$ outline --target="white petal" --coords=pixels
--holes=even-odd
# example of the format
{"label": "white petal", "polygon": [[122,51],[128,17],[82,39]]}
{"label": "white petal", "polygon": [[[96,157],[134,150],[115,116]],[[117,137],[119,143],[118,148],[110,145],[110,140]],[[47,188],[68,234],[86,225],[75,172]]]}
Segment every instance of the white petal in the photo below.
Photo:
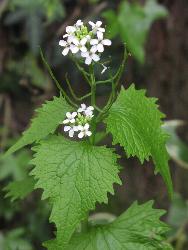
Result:
{"label": "white petal", "polygon": [[76,133],[78,130],[78,126],[73,126],[73,129]]}
{"label": "white petal", "polygon": [[87,52],[81,52],[81,56],[85,58],[89,57],[89,53]]}
{"label": "white petal", "polygon": [[97,51],[97,46],[95,45],[93,46],[92,46],[90,50],[92,53],[96,53]]}
{"label": "white petal", "polygon": [[64,129],[65,132],[69,131],[71,128],[70,126],[65,126]]}
{"label": "white petal", "polygon": [[103,24],[102,23],[101,21],[97,21],[96,24],[97,27],[99,27]]}
{"label": "white petal", "polygon": [[84,132],[80,132],[78,135],[78,136],[80,139],[84,137]]}
{"label": "white petal", "polygon": [[80,49],[80,51],[86,53],[87,52],[87,48],[84,46],[83,45]]}
{"label": "white petal", "polygon": [[71,118],[72,116],[70,112],[67,112],[66,114],[67,118]]}
{"label": "white petal", "polygon": [[62,52],[62,53],[65,57],[68,53],[70,49],[69,47],[66,47]]}
{"label": "white petal", "polygon": [[90,110],[86,110],[85,113],[86,116],[89,117],[93,117],[93,112]]}
{"label": "white petal", "polygon": [[92,28],[95,26],[94,22],[90,21],[89,20],[89,24],[93,27]]}
{"label": "white petal", "polygon": [[103,33],[99,31],[97,32],[97,36],[99,40],[103,40]]}
{"label": "white petal", "polygon": [[74,135],[74,130],[72,128],[69,132],[69,137],[73,137]]}
{"label": "white petal", "polygon": [[86,109],[90,110],[94,110],[94,107],[92,106],[90,106]]}
{"label": "white petal", "polygon": [[90,126],[89,125],[87,122],[84,126],[84,129],[87,130],[88,130]]}
{"label": "white petal", "polygon": [[81,45],[85,45],[87,42],[87,38],[85,37],[82,39],[81,39],[80,43]]}
{"label": "white petal", "polygon": [[96,39],[91,39],[90,44],[92,45],[96,45],[100,42]]}
{"label": "white petal", "polygon": [[81,125],[79,125],[77,126],[78,130],[83,131],[84,127]]}
{"label": "white petal", "polygon": [[92,134],[92,132],[90,131],[86,131],[86,135],[90,137]]}
{"label": "white petal", "polygon": [[105,32],[105,29],[103,28],[98,28],[98,32],[99,31],[103,33]]}
{"label": "white petal", "polygon": [[87,105],[83,103],[82,105],[81,103],[81,107],[84,111],[85,110],[87,106],[85,106]]}
{"label": "white petal", "polygon": [[69,119],[65,119],[63,122],[63,124],[68,124],[69,123]]}
{"label": "white petal", "polygon": [[103,67],[103,71],[102,69],[101,74],[103,74],[107,69],[108,68],[104,65],[102,65]]}
{"label": "white petal", "polygon": [[79,50],[80,49],[76,46],[72,45],[70,48],[73,54],[76,54]]}
{"label": "white petal", "polygon": [[64,36],[63,34],[63,38],[65,38],[69,36],[69,34],[65,34]]}
{"label": "white petal", "polygon": [[91,57],[87,57],[85,61],[85,64],[90,65],[92,61],[92,58]]}
{"label": "white petal", "polygon": [[102,42],[103,45],[110,46],[112,44],[111,40],[108,39],[104,39]]}
{"label": "white petal", "polygon": [[71,44],[75,38],[75,36],[71,35],[69,35],[67,41],[70,45]]}
{"label": "white petal", "polygon": [[76,117],[77,116],[77,112],[73,112],[72,114],[72,118]]}
{"label": "white petal", "polygon": [[64,40],[60,40],[59,43],[59,45],[65,47],[67,44],[68,43]]}
{"label": "white petal", "polygon": [[76,30],[77,29],[73,26],[67,26],[66,28],[66,32],[69,33],[74,33]]}
{"label": "white petal", "polygon": [[101,43],[97,45],[97,48],[98,52],[102,53],[104,50],[104,48],[103,43],[102,45]]}
{"label": "white petal", "polygon": [[92,54],[91,59],[92,57],[92,61],[93,60],[96,62],[100,60],[100,57],[96,54]]}
{"label": "white petal", "polygon": [[73,118],[74,119],[70,119],[70,123],[75,123],[75,119]]}
{"label": "white petal", "polygon": [[78,27],[83,25],[83,22],[80,20],[78,20],[75,25]]}
{"label": "white petal", "polygon": [[89,41],[91,40],[91,36],[89,35],[86,36],[88,42]]}
{"label": "white petal", "polygon": [[79,44],[79,40],[78,39],[74,37],[72,40],[72,41],[77,47]]}
{"label": "white petal", "polygon": [[84,109],[80,108],[76,111],[79,113],[83,112],[83,110]]}

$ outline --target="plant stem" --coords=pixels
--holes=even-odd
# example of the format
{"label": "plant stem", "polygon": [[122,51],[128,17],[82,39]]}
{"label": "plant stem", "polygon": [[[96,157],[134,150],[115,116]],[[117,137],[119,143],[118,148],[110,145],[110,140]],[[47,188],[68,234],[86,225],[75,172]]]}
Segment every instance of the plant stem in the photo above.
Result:
{"label": "plant stem", "polygon": [[56,85],[59,90],[63,95],[68,102],[74,107],[77,107],[77,104],[76,104],[71,100],[63,89],[58,81],[55,77],[52,70],[44,56],[44,55],[41,48],[40,49],[40,54],[43,62],[47,69],[49,73]]}
{"label": "plant stem", "polygon": [[94,106],[95,106],[96,100],[96,84],[95,80],[94,71],[93,64],[91,64],[90,67],[90,76],[91,90],[91,105]]}
{"label": "plant stem", "polygon": [[85,79],[89,84],[90,85],[91,85],[90,82],[89,76],[90,76],[88,72],[86,72],[84,68],[81,66],[80,65],[72,56],[71,58],[75,64],[77,68],[81,73]]}
{"label": "plant stem", "polygon": [[75,93],[72,87],[68,78],[67,73],[65,76],[67,85],[68,85],[69,90],[72,96],[76,101],[80,101],[87,98],[87,97],[91,96],[91,92],[81,97],[78,97]]}

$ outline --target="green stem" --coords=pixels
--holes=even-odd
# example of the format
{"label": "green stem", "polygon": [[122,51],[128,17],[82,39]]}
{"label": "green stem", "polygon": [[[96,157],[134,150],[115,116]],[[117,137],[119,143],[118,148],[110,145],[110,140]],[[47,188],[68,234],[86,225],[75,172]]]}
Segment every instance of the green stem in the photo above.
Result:
{"label": "green stem", "polygon": [[85,79],[89,84],[90,85],[91,85],[90,82],[90,77],[89,79],[90,75],[89,73],[85,71],[85,69],[81,66],[80,65],[77,61],[78,60],[75,60],[72,56],[71,58],[75,64],[77,68],[81,73]]}
{"label": "green stem", "polygon": [[95,80],[94,71],[93,64],[91,64],[90,67],[90,76],[91,90],[91,105],[94,106],[95,106],[96,100],[96,84]]}
{"label": "green stem", "polygon": [[58,81],[55,77],[52,70],[49,65],[46,59],[45,58],[41,48],[40,49],[40,53],[42,60],[48,71],[48,72],[52,78],[60,92],[62,93],[65,98],[72,106],[77,107],[77,105],[71,100],[63,89]]}
{"label": "green stem", "polygon": [[116,89],[119,84],[123,71],[125,67],[125,66],[128,56],[127,50],[125,44],[124,47],[124,51],[123,60],[115,76],[114,77],[114,81],[116,82],[115,86],[116,84]]}
{"label": "green stem", "polygon": [[91,96],[91,92],[81,97],[77,97],[77,96],[72,88],[72,87],[68,78],[67,73],[65,76],[66,82],[68,86],[70,92],[73,98],[77,101],[81,101],[87,98],[87,97]]}

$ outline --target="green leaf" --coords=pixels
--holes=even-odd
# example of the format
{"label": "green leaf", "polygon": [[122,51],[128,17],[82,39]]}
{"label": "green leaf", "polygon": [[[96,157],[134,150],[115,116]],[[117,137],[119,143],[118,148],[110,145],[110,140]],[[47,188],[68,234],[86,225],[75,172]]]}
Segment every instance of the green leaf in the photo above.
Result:
{"label": "green leaf", "polygon": [[3,250],[34,250],[29,242],[25,239],[23,237],[25,233],[24,229],[22,228],[18,228],[14,229],[5,234],[5,235],[0,232],[0,249]]}
{"label": "green leaf", "polygon": [[115,11],[111,10],[107,10],[102,13],[102,17],[105,18],[107,23],[106,28],[108,38],[112,39],[113,38],[117,36],[119,31],[119,25]]}
{"label": "green leaf", "polygon": [[30,193],[34,190],[34,186],[36,182],[33,178],[34,177],[28,177],[20,181],[15,181],[8,184],[4,189],[7,193],[5,196],[6,198],[10,197],[11,199],[11,201],[13,201],[17,199],[23,199]]}
{"label": "green leaf", "polygon": [[27,167],[29,160],[30,162],[31,157],[27,150],[23,149],[25,150],[22,150],[16,154],[14,155],[9,155],[8,157],[4,158],[3,159],[3,155],[0,155],[0,159],[2,157],[0,160],[0,180],[3,180],[7,178],[13,178],[13,180],[20,180],[26,178],[28,174],[28,167]]}
{"label": "green leaf", "polygon": [[162,176],[168,188],[170,196],[173,192],[171,177],[169,169],[168,164],[169,157],[165,146],[167,138],[167,134],[161,128],[162,123],[161,119],[165,116],[158,110],[158,106],[156,103],[157,98],[146,98],[144,90],[136,90],[134,85],[132,85],[126,90],[122,87],[121,91],[117,99],[109,111],[109,115],[106,120],[107,126],[107,132],[110,132],[113,136],[113,143],[123,146],[128,157],[133,156],[137,156],[140,160],[142,164],[146,158],[148,161],[150,156],[151,156],[156,167],[156,173],[159,172]]}
{"label": "green leaf", "polygon": [[37,114],[36,118],[33,119],[30,128],[27,129],[23,134],[23,135],[19,141],[8,150],[5,154],[5,156],[9,155],[13,153],[23,147],[34,142],[38,141],[44,138],[48,135],[54,133],[60,122],[64,120],[66,112],[72,110],[71,106],[67,104],[67,103],[64,98],[60,96],[59,98],[55,97],[52,101],[47,101],[44,105],[43,103],[42,107],[36,110]]}
{"label": "green leaf", "polygon": [[32,173],[38,180],[35,188],[41,188],[44,190],[43,195],[43,199],[49,198],[52,205],[52,211],[50,221],[55,223],[57,228],[57,241],[61,248],[59,249],[64,249],[79,222],[87,217],[88,211],[94,209],[96,202],[102,203],[103,202],[108,203],[107,192],[113,193],[113,183],[121,183],[121,182],[118,176],[117,155],[113,153],[113,150],[102,147],[93,146],[85,142],[80,142],[80,143],[68,140],[61,136],[51,136],[45,141],[39,143],[41,144],[33,149],[36,151],[35,157],[31,162],[36,166],[33,170]]}
{"label": "green leaf", "polygon": [[147,37],[152,24],[155,20],[166,17],[168,13],[166,8],[159,4],[158,4],[156,0],[147,0],[145,5],[143,6],[137,3],[130,4],[128,1],[124,1],[120,4],[118,13],[116,13],[112,10],[110,11],[104,12],[104,16],[106,20],[110,27],[109,32],[113,38],[115,36],[119,33],[123,42],[125,42],[128,48],[135,58],[141,63],[143,63],[145,58],[145,53],[144,48]]}
{"label": "green leaf", "polygon": [[172,202],[170,206],[168,215],[167,220],[168,223],[176,229],[178,229],[184,225],[186,225],[188,221],[188,201],[183,199],[181,195],[177,193],[176,192],[173,198]]}
{"label": "green leaf", "polygon": [[176,130],[180,127],[186,124],[181,120],[169,120],[171,121],[166,121],[163,126],[164,129],[170,136],[167,142],[167,150],[171,158],[180,166],[186,169],[188,169],[188,144],[187,146],[184,142],[179,136]]}
{"label": "green leaf", "polygon": [[130,208],[114,221],[108,225],[100,226],[91,229],[88,233],[78,234],[72,237],[69,247],[66,250],[107,250],[124,250],[122,249],[133,250],[172,250],[171,246],[163,242],[165,238],[164,234],[169,231],[169,227],[164,223],[159,220],[159,219],[165,212],[162,210],[153,209],[152,206],[153,202],[151,201],[139,206],[136,201]]}

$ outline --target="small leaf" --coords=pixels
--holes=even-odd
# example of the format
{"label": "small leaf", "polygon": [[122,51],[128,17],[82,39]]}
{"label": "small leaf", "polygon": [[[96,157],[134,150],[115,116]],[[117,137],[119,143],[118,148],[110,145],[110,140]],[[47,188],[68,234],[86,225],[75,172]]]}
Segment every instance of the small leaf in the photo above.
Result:
{"label": "small leaf", "polygon": [[50,219],[51,222],[55,222],[57,229],[57,238],[56,242],[60,245],[62,250],[67,245],[70,238],[76,227],[87,215],[88,211],[94,209],[96,202],[102,203],[103,202],[108,203],[107,192],[114,193],[113,188],[113,183],[121,183],[121,182],[118,176],[117,155],[113,153],[112,149],[108,149],[105,147],[99,147],[90,145],[85,142],[80,142],[80,143],[68,140],[60,136],[51,136],[48,140],[41,142],[41,145],[34,148],[36,151],[35,157],[31,162],[36,166],[33,170],[32,173],[38,180],[35,188],[41,188],[44,190],[43,199],[50,198],[50,202],[52,203],[52,211]]}
{"label": "small leaf", "polygon": [[165,212],[162,210],[153,209],[152,206],[153,202],[151,201],[139,206],[136,202],[125,212],[119,217],[111,223],[107,225],[95,227],[87,233],[83,233],[73,236],[70,242],[69,247],[65,250],[84,250],[121,250],[125,249],[130,250],[172,250],[172,247],[168,244],[164,242],[165,238],[164,235],[169,231],[169,227],[164,223],[159,220],[159,219]]}
{"label": "small leaf", "polygon": [[37,115],[32,121],[30,128],[27,129],[23,134],[23,135],[18,142],[9,149],[5,154],[5,156],[9,155],[13,153],[23,147],[44,138],[48,135],[54,133],[60,122],[64,120],[66,112],[72,110],[71,106],[67,104],[67,103],[63,97],[54,97],[53,101],[48,101],[40,108],[36,110],[37,114]]}
{"label": "small leaf", "polygon": [[34,186],[36,181],[32,178],[34,177],[28,177],[20,181],[14,181],[8,184],[4,189],[7,193],[5,196],[6,198],[10,197],[11,199],[11,201],[13,201],[17,199],[23,199],[30,193],[34,190]]}
{"label": "small leaf", "polygon": [[133,84],[126,90],[122,87],[121,91],[117,99],[109,111],[109,115],[106,120],[107,126],[107,132],[112,133],[113,137],[113,143],[123,146],[128,157],[133,156],[137,156],[140,160],[142,164],[146,158],[148,161],[150,156],[151,156],[156,167],[156,173],[159,172],[162,176],[168,188],[170,196],[173,192],[171,177],[169,169],[168,164],[169,157],[165,146],[167,138],[167,134],[161,129],[162,122],[161,120],[164,116],[158,109],[155,98],[146,98],[144,90],[136,90]]}

